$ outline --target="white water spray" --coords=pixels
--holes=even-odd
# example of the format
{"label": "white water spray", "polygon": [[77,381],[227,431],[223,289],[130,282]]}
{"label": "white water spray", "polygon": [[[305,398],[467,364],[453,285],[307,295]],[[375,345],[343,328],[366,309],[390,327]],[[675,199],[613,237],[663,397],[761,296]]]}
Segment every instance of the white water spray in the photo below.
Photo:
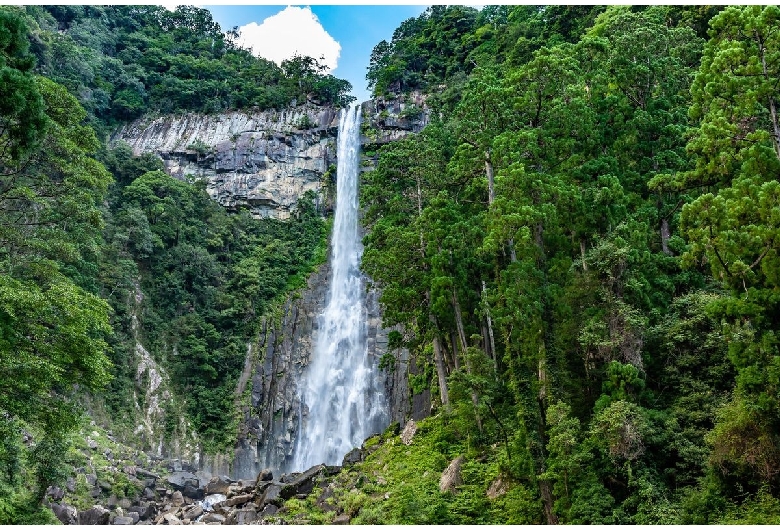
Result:
{"label": "white water spray", "polygon": [[362,443],[366,437],[387,426],[387,414],[383,392],[372,361],[368,359],[366,337],[364,279],[359,269],[362,247],[358,225],[358,202],[360,115],[360,107],[341,110],[338,135],[337,195],[331,247],[332,272],[328,303],[324,311],[318,318],[319,328],[312,360],[307,369],[301,398],[304,414],[290,471],[302,471],[316,464],[340,464],[345,454]]}

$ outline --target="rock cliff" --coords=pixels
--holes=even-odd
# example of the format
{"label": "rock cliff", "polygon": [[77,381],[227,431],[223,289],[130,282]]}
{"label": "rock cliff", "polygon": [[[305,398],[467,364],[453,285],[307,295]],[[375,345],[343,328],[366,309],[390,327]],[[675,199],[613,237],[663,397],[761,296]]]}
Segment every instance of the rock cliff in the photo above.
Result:
{"label": "rock cliff", "polygon": [[[254,215],[287,219],[300,196],[309,190],[322,195],[326,172],[336,160],[337,109],[306,104],[286,111],[236,112],[214,115],[184,115],[142,119],[124,126],[113,135],[112,142],[126,141],[136,154],[152,152],[161,157],[169,174],[178,178],[188,175],[208,179],[207,192],[228,210],[247,206]],[[301,416],[298,383],[312,353],[317,331],[317,318],[327,302],[329,266],[325,264],[309,278],[308,288],[290,297],[275,315],[267,316],[260,337],[249,345],[245,366],[236,391],[236,406],[241,412],[237,445],[232,455],[180,455],[201,469],[203,476],[228,475],[234,478],[254,478],[261,469],[284,470],[293,449]],[[376,162],[375,148],[420,131],[428,123],[429,113],[422,95],[412,94],[391,99],[375,99],[362,104],[363,124],[361,142],[364,148],[363,170],[370,170]],[[410,416],[419,419],[428,415],[431,398],[426,394],[410,397],[407,385],[407,370],[415,371],[414,364],[405,350],[396,350],[391,368],[384,372],[391,421],[403,424]],[[387,352],[389,330],[382,328],[377,291],[368,289],[365,310],[369,353],[377,364]],[[146,438],[154,439],[158,434],[146,425]]]}
{"label": "rock cliff", "polygon": [[210,115],[189,114],[140,119],[122,127],[111,138],[112,143],[127,142],[136,154],[151,152],[161,157],[169,174],[179,179],[189,175],[208,180],[207,190],[211,197],[231,211],[245,206],[257,217],[288,218],[299,197],[308,191],[321,192],[325,172],[335,160],[335,141],[338,125],[338,109],[307,104],[281,111],[247,112],[239,111]]}
{"label": "rock cliff", "polygon": [[[242,378],[250,383],[242,393],[246,397],[240,405],[242,416],[237,444],[231,468],[208,470],[213,474],[227,474],[236,479],[255,478],[261,469],[285,470],[293,451],[301,418],[301,407],[299,386],[304,368],[308,365],[317,339],[318,318],[327,303],[329,266],[325,263],[309,278],[307,288],[288,299],[277,314],[266,318],[258,342],[258,346],[248,360]],[[368,340],[368,354],[376,365],[387,351],[389,329],[382,328],[376,291],[369,289],[364,309]],[[410,412],[410,402],[407,397],[405,363],[397,363],[397,369],[383,371],[389,408],[392,414],[392,421],[401,422]],[[396,355],[407,358],[408,352],[400,351]],[[208,458],[203,462],[208,468]]]}

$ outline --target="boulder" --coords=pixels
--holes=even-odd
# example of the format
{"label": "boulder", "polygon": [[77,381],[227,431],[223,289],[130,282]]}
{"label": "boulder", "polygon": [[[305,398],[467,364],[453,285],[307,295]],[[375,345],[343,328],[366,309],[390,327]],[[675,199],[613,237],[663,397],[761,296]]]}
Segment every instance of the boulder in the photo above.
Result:
{"label": "boulder", "polygon": [[278,483],[270,483],[265,489],[259,505],[271,504],[280,505],[283,501],[281,494],[282,488],[286,485]]}
{"label": "boulder", "polygon": [[250,501],[254,498],[254,495],[250,493],[247,494],[239,495],[227,499],[224,504],[226,506],[235,506],[239,505],[244,504]]}
{"label": "boulder", "polygon": [[344,456],[342,463],[342,467],[346,467],[351,466],[362,461],[363,457],[362,452],[360,448],[354,448]]}
{"label": "boulder", "polygon": [[185,519],[193,520],[195,519],[204,513],[203,508],[199,505],[192,505],[183,511],[180,518]]}
{"label": "boulder", "polygon": [[450,463],[448,467],[444,471],[440,479],[440,490],[442,493],[446,492],[455,493],[457,486],[462,485],[461,469],[464,458],[463,456],[459,456]]}
{"label": "boulder", "polygon": [[59,501],[64,497],[65,493],[60,487],[54,486],[50,486],[46,492],[46,496],[50,497],[52,500]]}
{"label": "boulder", "polygon": [[52,504],[51,508],[54,514],[62,524],[71,525],[77,524],[78,518],[78,514],[75,507],[65,504]]}
{"label": "boulder", "polygon": [[259,472],[257,477],[256,479],[256,483],[263,482],[269,482],[273,480],[273,474],[271,470],[269,469],[264,469]]}
{"label": "boulder", "polygon": [[135,524],[135,522],[132,517],[120,516],[116,516],[113,520],[111,524],[114,525],[131,525]]}
{"label": "boulder", "polygon": [[152,479],[158,479],[161,477],[160,476],[152,472],[140,467],[136,467],[135,471],[135,475],[139,477],[151,478]]}
{"label": "boulder", "polygon": [[351,519],[349,515],[345,514],[340,514],[342,515],[338,515],[333,519],[332,524],[335,525],[347,525],[349,524]]}
{"label": "boulder", "polygon": [[223,524],[225,521],[225,516],[215,513],[208,513],[202,517],[199,522],[210,523],[214,523]]}
{"label": "boulder", "polygon": [[146,520],[154,515],[155,510],[153,505],[146,505],[148,506],[140,505],[128,507],[128,514],[134,513],[138,514],[140,520]]}
{"label": "boulder", "polygon": [[226,495],[230,486],[230,481],[225,478],[217,476],[214,476],[208,483],[205,488],[205,493],[210,494],[221,494]]}
{"label": "boulder", "polygon": [[237,510],[232,514],[236,525],[237,524],[242,525],[249,524],[257,520],[257,511],[253,508],[247,508],[243,509]]}
{"label": "boulder", "polygon": [[269,504],[264,507],[262,511],[259,515],[261,518],[275,515],[277,513],[278,509],[275,505],[271,504]]}
{"label": "boulder", "polygon": [[185,471],[177,471],[166,477],[166,482],[173,488],[182,492],[187,485],[191,486],[195,488],[199,488],[199,479],[195,474]]}
{"label": "boulder", "polygon": [[163,519],[167,524],[172,525],[181,525],[182,523],[180,519],[173,514],[171,513],[168,513],[164,514]]}
{"label": "boulder", "polygon": [[188,484],[184,488],[182,492],[184,496],[194,500],[202,500],[205,496],[203,489]]}
{"label": "boulder", "polygon": [[410,445],[417,430],[417,425],[414,419],[410,419],[405,426],[400,436],[402,442],[406,445]]}
{"label": "boulder", "polygon": [[325,469],[325,465],[317,465],[300,474],[296,474],[291,481],[285,484],[280,493],[281,497],[286,500],[298,494],[309,494],[313,490],[315,479],[320,476],[322,476]]}
{"label": "boulder", "polygon": [[508,489],[508,485],[503,479],[502,477],[498,477],[492,482],[487,491],[486,494],[489,499],[493,500],[507,493]]}
{"label": "boulder", "polygon": [[337,509],[336,505],[329,502],[334,496],[334,492],[330,485],[324,489],[315,502],[318,507],[323,511],[328,512],[335,512]]}
{"label": "boulder", "polygon": [[201,505],[205,511],[210,511],[214,510],[217,504],[222,503],[227,500],[225,494],[215,493],[207,496],[201,501]]}
{"label": "boulder", "polygon": [[111,513],[109,510],[102,506],[98,505],[94,505],[93,507],[78,514],[78,525],[108,525]]}
{"label": "boulder", "polygon": [[175,491],[171,497],[171,502],[173,506],[181,506],[185,504],[183,496],[181,492],[179,491]]}

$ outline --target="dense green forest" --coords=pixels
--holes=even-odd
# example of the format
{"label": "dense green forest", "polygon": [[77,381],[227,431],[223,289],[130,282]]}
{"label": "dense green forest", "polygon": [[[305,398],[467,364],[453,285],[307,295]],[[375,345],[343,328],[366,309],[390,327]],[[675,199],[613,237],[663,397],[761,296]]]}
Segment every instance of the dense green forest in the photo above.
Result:
{"label": "dense green forest", "polygon": [[[324,258],[325,226],[312,197],[302,199],[291,221],[252,218],[247,211],[230,216],[206,194],[204,181],[179,181],[163,173],[162,161],[153,154],[135,157],[125,144],[110,148],[102,140],[117,124],[145,112],[210,111],[250,107],[283,107],[309,93],[330,104],[348,101],[349,83],[323,74],[315,60],[297,57],[278,67],[235,46],[204,9],[181,7],[172,13],[160,7],[31,6],[26,8],[0,7],[0,370],[0,523],[52,521],[40,504],[47,486],[62,482],[69,471],[65,456],[75,427],[80,424],[83,397],[88,391],[105,405],[116,431],[131,435],[136,425],[134,348],[140,338],[170,375],[177,395],[166,402],[169,434],[174,435],[182,414],[191,422],[207,451],[227,448],[236,436],[231,410],[235,386],[245,358],[247,342],[256,334],[261,317],[284,293],[303,284],[313,264]],[[134,440],[141,449],[151,441]]]}
{"label": "dense green forest", "polygon": [[[409,348],[418,370],[408,378],[412,392],[433,394],[433,416],[423,421],[411,447],[396,442],[393,429],[366,444],[372,453],[334,495],[355,523],[547,523],[780,523],[780,183],[780,129],[776,97],[780,74],[780,9],[774,6],[707,7],[489,6],[482,8],[433,6],[374,47],[366,78],[376,97],[401,98],[412,90],[426,94],[431,123],[418,135],[378,148],[376,170],[363,173],[361,199],[367,231],[363,267],[382,290],[382,307],[393,348]],[[191,421],[207,451],[223,450],[234,440],[233,392],[249,339],[265,313],[324,257],[325,224],[313,201],[303,200],[290,222],[252,219],[247,212],[230,215],[208,197],[203,182],[169,178],[155,155],[134,156],[127,146],[108,147],[104,138],[120,124],[143,114],[281,108],[308,98],[338,106],[349,102],[350,83],[325,74],[316,60],[298,56],[277,66],[238,47],[236,29],[223,33],[206,9],[141,6],[0,6],[0,379],[0,523],[53,522],[42,502],[47,486],[62,483],[70,470],[66,455],[87,393],[103,403],[118,431],[133,432],[133,350],[139,337],[170,374],[178,398],[164,404]],[[463,455],[463,482],[454,493],[439,490],[439,471]],[[327,522],[310,499],[291,499],[286,513],[307,510],[307,520]]]}
{"label": "dense green forest", "polygon": [[[437,416],[427,425],[427,448],[451,460],[460,454],[473,463],[461,492],[453,496],[422,480],[390,494],[405,498],[374,507],[366,500],[365,513],[383,522],[658,523],[780,522],[780,356],[778,350],[780,243],[780,128],[776,101],[780,72],[780,10],[776,7],[683,7],[503,6],[482,8],[434,6],[374,48],[367,78],[376,96],[419,90],[427,94],[432,120],[420,135],[385,146],[379,151],[377,171],[366,173],[361,191],[367,229],[363,267],[381,288],[385,322],[402,326],[392,344],[410,348],[422,370],[410,381],[417,392],[431,387]],[[497,506],[481,494],[497,475],[513,486],[514,500]]]}

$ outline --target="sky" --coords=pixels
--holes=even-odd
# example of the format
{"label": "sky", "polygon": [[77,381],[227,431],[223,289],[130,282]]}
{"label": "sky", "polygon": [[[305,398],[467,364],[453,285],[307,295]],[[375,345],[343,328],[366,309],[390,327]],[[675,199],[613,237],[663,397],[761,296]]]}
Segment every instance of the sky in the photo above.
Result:
{"label": "sky", "polygon": [[295,6],[247,5],[204,5],[225,32],[237,25],[241,31],[243,47],[252,48],[255,54],[278,63],[296,54],[311,56],[318,59],[323,55],[332,75],[349,81],[353,87],[352,93],[360,103],[369,99],[370,94],[366,87],[365,75],[373,47],[383,39],[390,41],[394,30],[406,19],[420,15],[428,7],[421,5],[304,5]]}

